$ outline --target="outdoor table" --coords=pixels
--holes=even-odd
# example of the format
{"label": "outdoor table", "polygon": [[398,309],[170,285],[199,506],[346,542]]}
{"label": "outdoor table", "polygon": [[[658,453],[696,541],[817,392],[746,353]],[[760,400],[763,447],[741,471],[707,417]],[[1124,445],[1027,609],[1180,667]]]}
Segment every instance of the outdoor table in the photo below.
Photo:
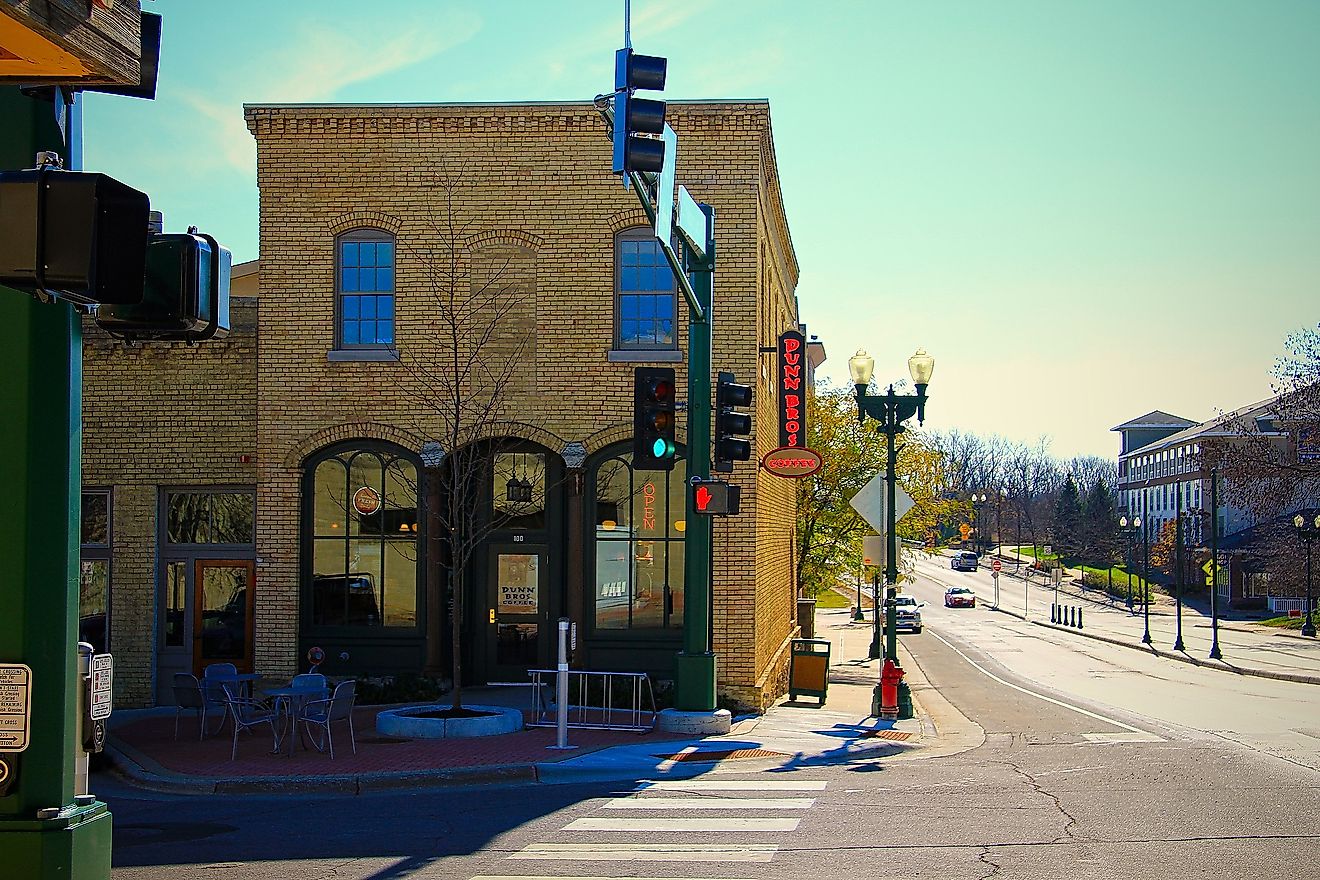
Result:
{"label": "outdoor table", "polygon": [[[283,687],[265,691],[265,696],[274,700],[274,707],[277,718],[282,718],[283,722],[276,722],[276,753],[283,751],[283,742],[286,737],[290,740],[288,753],[291,757],[293,753],[293,736],[296,731],[296,719],[299,710],[309,701],[328,698],[328,688],[306,688]],[[287,731],[283,730],[287,724]]]}

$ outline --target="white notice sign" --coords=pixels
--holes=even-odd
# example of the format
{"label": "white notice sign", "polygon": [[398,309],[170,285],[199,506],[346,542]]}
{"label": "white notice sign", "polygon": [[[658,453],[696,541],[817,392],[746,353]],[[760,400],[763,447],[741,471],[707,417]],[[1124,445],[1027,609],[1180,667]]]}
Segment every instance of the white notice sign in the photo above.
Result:
{"label": "white notice sign", "polygon": [[0,752],[22,752],[27,748],[29,739],[31,707],[31,693],[32,671],[26,664],[0,664]]}
{"label": "white notice sign", "polygon": [[91,720],[104,720],[112,714],[112,678],[113,662],[111,654],[98,654],[91,658],[91,690],[89,711]]}
{"label": "white notice sign", "polygon": [[[886,481],[884,473],[880,473],[873,477],[850,501],[850,505],[881,535],[888,533],[885,521],[886,499]],[[901,487],[895,486],[895,517],[900,520],[912,507],[914,502]]]}

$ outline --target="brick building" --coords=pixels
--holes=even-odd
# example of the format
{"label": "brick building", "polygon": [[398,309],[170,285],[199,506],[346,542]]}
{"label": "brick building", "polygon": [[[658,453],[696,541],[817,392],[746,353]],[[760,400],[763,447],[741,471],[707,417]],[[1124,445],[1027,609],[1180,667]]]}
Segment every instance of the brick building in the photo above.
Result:
{"label": "brick building", "polygon": [[[170,674],[222,658],[271,676],[290,676],[312,644],[326,649],[330,674],[449,673],[451,581],[434,510],[434,471],[455,460],[444,410],[456,387],[486,406],[481,424],[464,434],[482,457],[481,547],[466,567],[460,607],[465,681],[526,681],[525,669],[550,663],[554,619],[568,615],[579,627],[578,666],[597,669],[644,669],[669,678],[681,635],[684,474],[631,469],[633,368],[672,364],[685,388],[686,309],[634,196],[608,173],[610,147],[597,111],[586,102],[506,105],[247,106],[246,121],[258,144],[261,262],[234,267],[233,333],[213,344],[126,346],[90,328],[85,341],[84,606],[89,622],[108,606],[107,640],[117,659],[117,699],[126,706],[169,701]],[[755,386],[753,461],[738,466],[731,478],[742,486],[742,514],[714,525],[714,640],[722,692],[746,704],[764,705],[783,691],[788,640],[796,630],[793,579],[794,484],[756,467],[778,438],[773,347],[780,332],[799,327],[795,289],[798,271],[781,200],[766,101],[669,104],[669,120],[680,136],[677,179],[716,210],[715,366]],[[457,314],[456,293],[475,328],[451,338],[437,316]],[[456,352],[482,368],[457,381]]]}

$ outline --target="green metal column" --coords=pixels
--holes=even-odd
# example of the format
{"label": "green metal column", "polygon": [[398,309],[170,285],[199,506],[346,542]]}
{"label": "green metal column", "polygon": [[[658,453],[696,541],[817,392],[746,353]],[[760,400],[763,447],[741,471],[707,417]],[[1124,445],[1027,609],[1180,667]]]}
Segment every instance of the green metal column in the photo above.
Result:
{"label": "green metal column", "polygon": [[[23,663],[31,668],[31,721],[28,748],[6,756],[18,772],[13,789],[0,802],[0,874],[17,878],[109,878],[112,818],[103,802],[75,803],[75,749],[79,747],[76,700],[81,409],[81,323],[72,306],[62,302],[42,303],[22,293],[0,287],[0,349],[6,353],[6,368],[0,372],[0,411],[5,417],[5,430],[0,433],[0,460],[5,463],[6,503],[0,506],[0,558],[4,559],[6,577],[0,585],[0,663]],[[26,98],[14,88],[0,88],[0,169],[30,168],[39,148],[67,153],[50,103]]]}
{"label": "green metal column", "polygon": [[[886,594],[885,610],[886,628],[885,657],[897,663],[896,606],[894,590],[898,580],[898,551],[896,533],[896,515],[897,457],[896,436],[901,427],[898,423],[896,409],[892,404],[886,409],[894,423],[886,426],[887,448],[887,465],[886,484],[887,494],[886,523],[887,527]],[[895,395],[891,386],[888,393],[891,398]]]}
{"label": "green metal column", "polygon": [[[685,585],[683,625],[683,648],[676,661],[675,708],[682,711],[707,712],[716,709],[716,659],[712,649],[712,557],[712,517],[695,513],[693,492],[685,492],[687,498],[685,544]],[[713,275],[715,264],[713,207],[701,205],[708,219],[708,238],[705,257],[700,259],[688,249],[687,262],[693,290],[703,315],[690,309],[688,365],[688,386],[687,477],[708,478],[711,466],[712,394],[711,388]]]}

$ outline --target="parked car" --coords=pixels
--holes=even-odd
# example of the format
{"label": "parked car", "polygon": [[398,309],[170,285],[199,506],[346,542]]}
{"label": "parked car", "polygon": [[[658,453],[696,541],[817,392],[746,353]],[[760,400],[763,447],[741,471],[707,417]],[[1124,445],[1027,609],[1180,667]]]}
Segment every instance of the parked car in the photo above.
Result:
{"label": "parked car", "polygon": [[946,591],[944,599],[944,603],[946,607],[975,607],[976,603],[976,597],[972,590],[966,587],[953,587]]}
{"label": "parked car", "polygon": [[924,603],[918,603],[916,599],[910,596],[899,595],[896,599],[896,623],[895,630],[908,629],[915,634],[919,634],[922,630],[922,617],[920,609]]}
{"label": "parked car", "polygon": [[979,562],[978,555],[973,551],[965,550],[955,552],[950,564],[952,569],[958,571],[977,571]]}

